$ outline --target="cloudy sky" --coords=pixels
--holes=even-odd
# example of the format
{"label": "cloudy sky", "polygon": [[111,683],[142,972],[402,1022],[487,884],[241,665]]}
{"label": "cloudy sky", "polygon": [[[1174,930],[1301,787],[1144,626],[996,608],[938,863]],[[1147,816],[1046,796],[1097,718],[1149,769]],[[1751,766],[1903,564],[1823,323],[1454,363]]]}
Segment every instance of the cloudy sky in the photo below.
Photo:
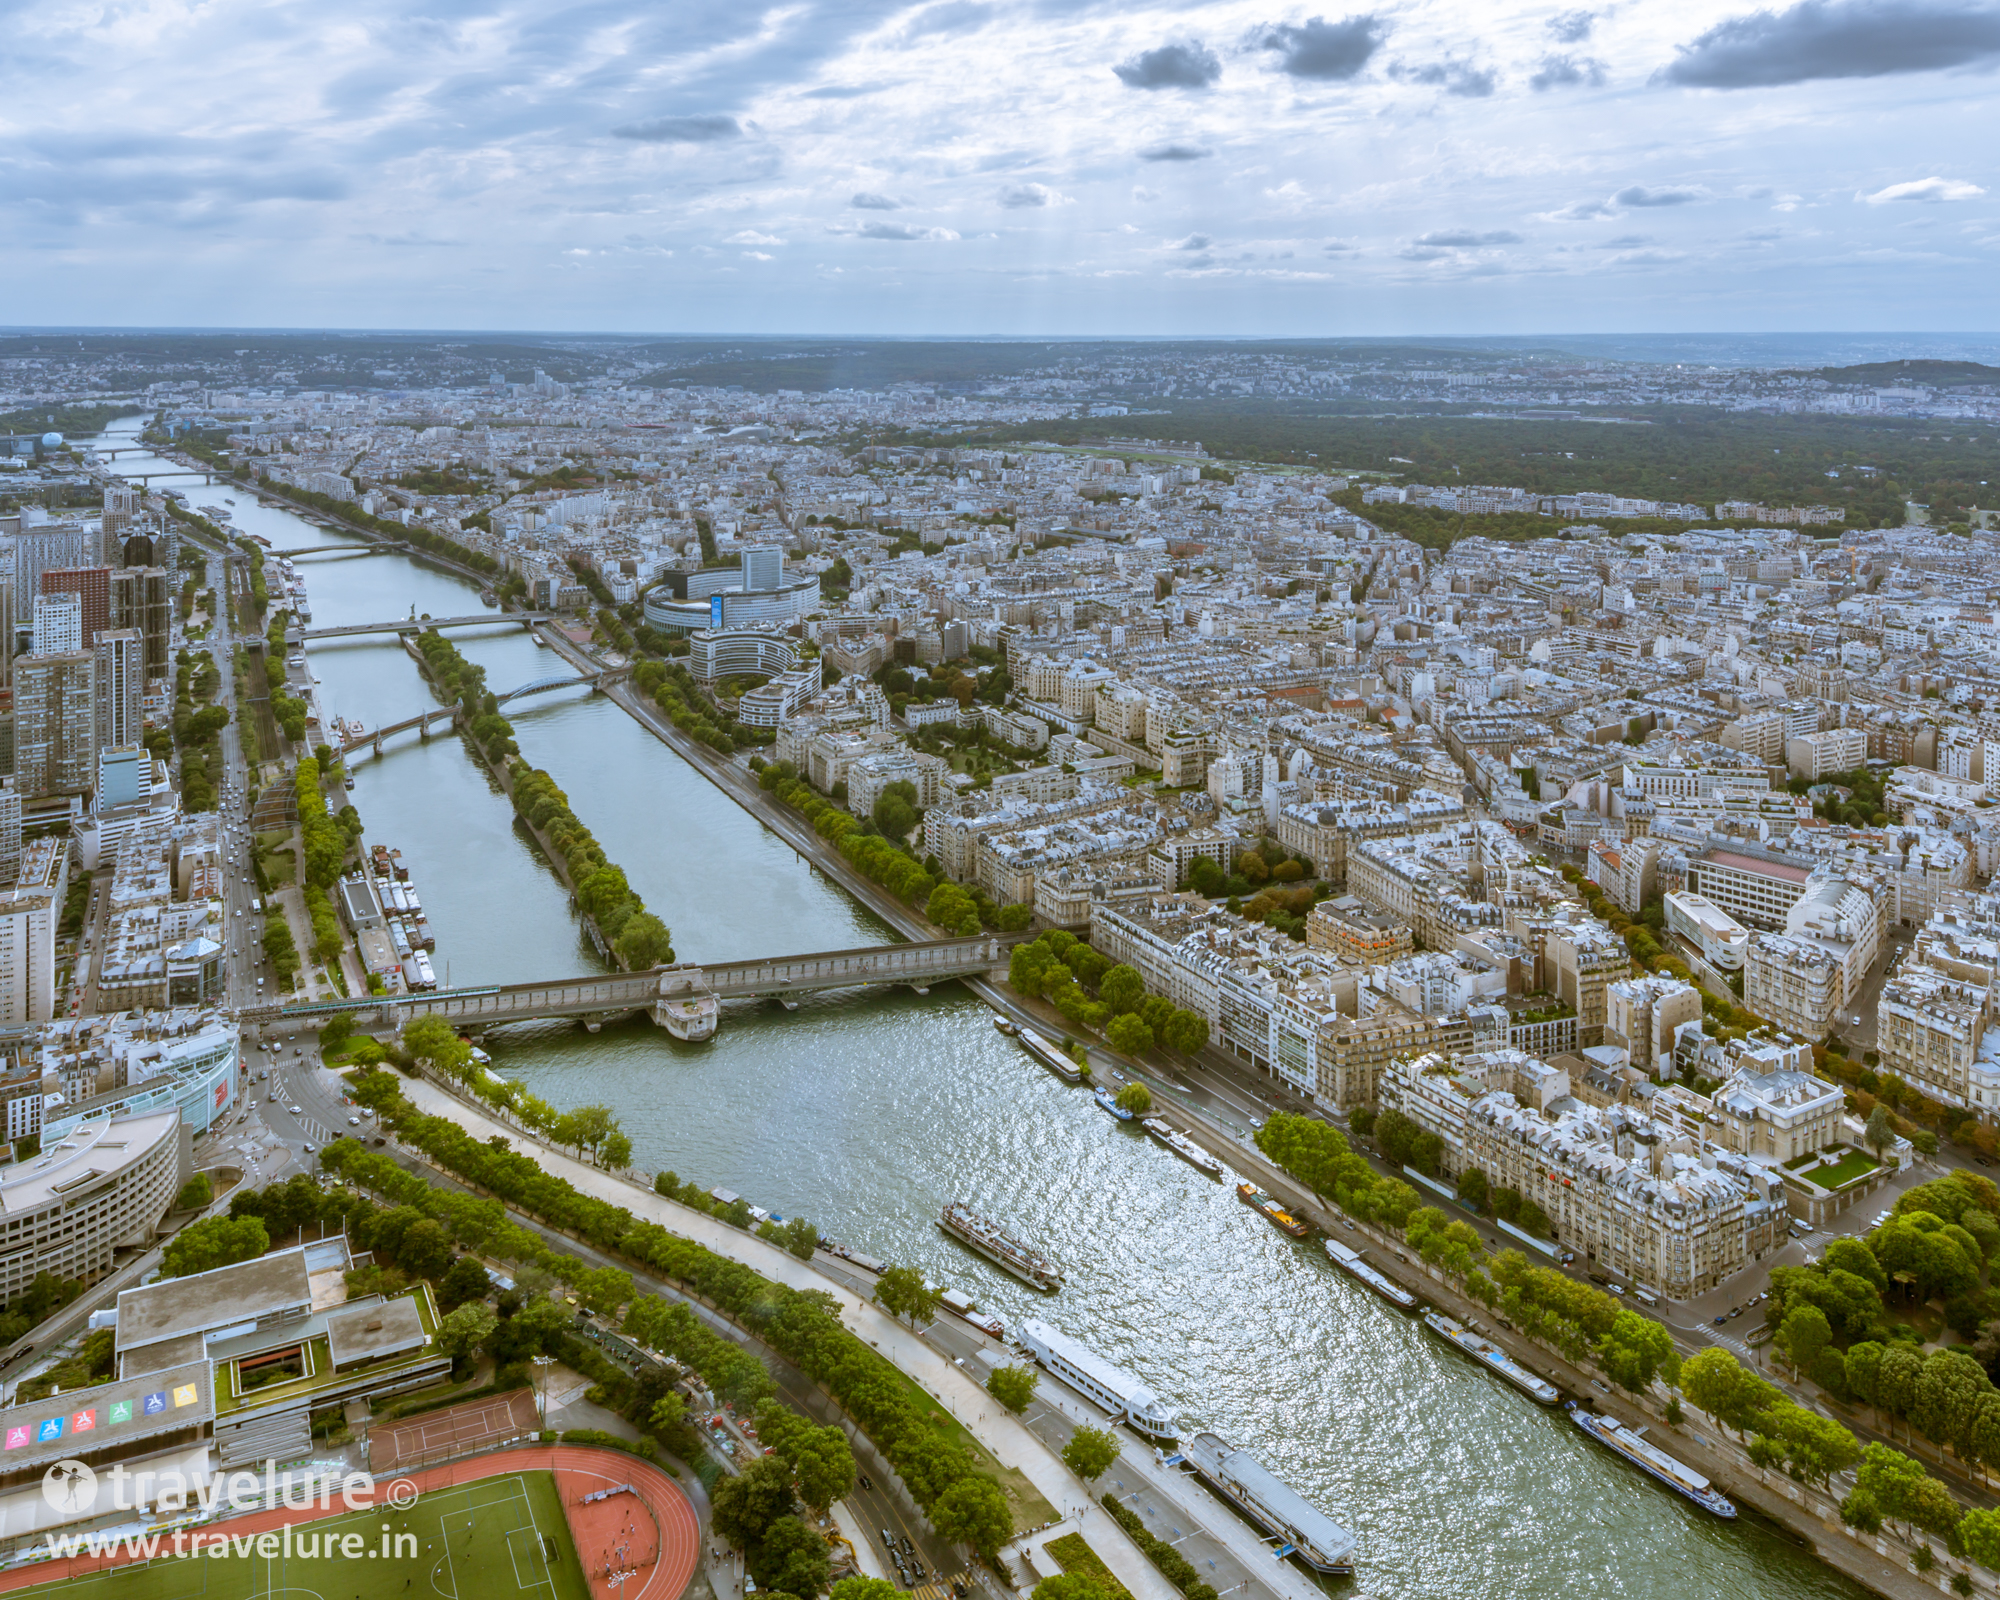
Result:
{"label": "cloudy sky", "polygon": [[1757,11],[1744,0],[1538,5],[1509,0],[1401,0],[1360,11],[1288,9],[1265,0],[1175,6],[1039,0],[51,0],[0,0],[0,322],[850,333],[1408,334],[1650,330],[1993,329],[2000,326],[2000,0],[1814,0]]}

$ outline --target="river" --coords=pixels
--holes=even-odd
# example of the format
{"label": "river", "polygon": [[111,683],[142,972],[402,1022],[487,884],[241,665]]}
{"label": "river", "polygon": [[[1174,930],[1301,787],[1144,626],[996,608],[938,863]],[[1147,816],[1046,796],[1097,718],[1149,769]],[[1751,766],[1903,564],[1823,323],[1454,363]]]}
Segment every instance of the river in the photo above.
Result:
{"label": "river", "polygon": [[[1359,1576],[1342,1591],[1383,1600],[1513,1600],[1858,1597],[1867,1593],[1755,1518],[1722,1525],[1656,1486],[1456,1353],[1249,1213],[1235,1198],[1044,1072],[993,1030],[988,1010],[951,984],[927,997],[896,993],[726,1010],[713,1044],[684,1046],[649,1024],[514,1029],[491,1042],[497,1068],[558,1105],[610,1104],[633,1141],[636,1165],[730,1187],[781,1213],[809,1216],[827,1234],[966,1289],[1009,1322],[1039,1314],[1137,1371],[1194,1419],[1250,1449],[1359,1536]],[[670,929],[682,960],[833,949],[880,940],[882,926],[605,698],[561,691],[509,708],[524,756],[557,776],[576,811]],[[501,982],[595,971],[600,965],[506,802],[456,737],[404,738],[356,765],[355,799],[371,840],[402,849],[436,937],[440,981]],[[302,561],[316,625],[477,611],[475,586],[402,557]],[[433,702],[413,663],[393,641],[316,644],[309,653],[326,712],[380,726]],[[940,1205],[955,1196],[991,1213],[1066,1266],[1067,1287],[1046,1301],[947,1239],[933,1224]],[[553,673],[560,663],[517,628],[454,635],[499,692]],[[222,485],[187,490],[195,505],[233,499],[236,525],[285,549],[349,543]],[[104,439],[138,430],[125,418]]]}

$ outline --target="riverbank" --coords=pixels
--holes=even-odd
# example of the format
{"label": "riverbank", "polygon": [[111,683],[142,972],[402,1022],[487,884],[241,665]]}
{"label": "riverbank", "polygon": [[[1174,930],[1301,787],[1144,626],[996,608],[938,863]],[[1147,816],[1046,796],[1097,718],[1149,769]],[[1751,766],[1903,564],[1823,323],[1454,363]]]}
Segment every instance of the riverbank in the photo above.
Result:
{"label": "riverbank", "polygon": [[[938,1402],[1001,1467],[1017,1473],[1051,1508],[1061,1511],[1089,1500],[1088,1490],[1021,1420],[998,1405],[969,1374],[880,1307],[776,1245],[662,1197],[633,1180],[599,1169],[495,1119],[484,1109],[425,1078],[401,1084],[403,1094],[423,1112],[448,1119],[483,1141],[496,1136],[530,1148],[542,1169],[588,1195],[617,1206],[790,1289],[823,1292],[837,1302],[839,1318]],[[1094,1546],[1135,1600],[1180,1600],[1179,1594],[1128,1536],[1101,1517],[1091,1528]]]}

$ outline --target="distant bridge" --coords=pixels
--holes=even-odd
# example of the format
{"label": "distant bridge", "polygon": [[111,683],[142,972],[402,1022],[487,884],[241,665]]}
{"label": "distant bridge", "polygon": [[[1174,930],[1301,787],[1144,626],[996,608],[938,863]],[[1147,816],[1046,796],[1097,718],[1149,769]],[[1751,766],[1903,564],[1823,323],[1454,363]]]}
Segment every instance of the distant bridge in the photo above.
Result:
{"label": "distant bridge", "polygon": [[[406,731],[418,731],[423,739],[428,739],[434,725],[455,722],[460,712],[456,706],[434,708],[394,723],[347,737],[334,747],[341,758],[367,747],[380,757],[384,739]],[[587,686],[597,691],[629,675],[630,667],[616,667],[593,673],[559,675],[533,681],[495,697],[497,705],[570,687]]]}
{"label": "distant bridge", "polygon": [[591,1027],[643,1011],[679,1037],[701,1039],[713,1036],[716,1003],[725,999],[789,998],[816,991],[884,985],[926,986],[951,979],[988,975],[1005,965],[1009,941],[990,935],[734,962],[674,965],[640,972],[476,988],[460,988],[282,1006],[245,1007],[240,1014],[243,1024],[267,1029],[322,1025],[333,1015],[348,1014],[365,1024],[396,1028],[419,1016],[441,1016],[463,1031],[474,1032],[506,1024],[554,1018],[575,1018]]}
{"label": "distant bridge", "polygon": [[148,473],[113,473],[125,482],[148,483],[157,479],[198,478],[206,485],[220,480],[227,482],[234,481],[228,473],[209,469],[193,468],[182,468]]}
{"label": "distant bridge", "polygon": [[349,546],[319,546],[267,551],[267,555],[276,558],[300,559],[310,557],[333,559],[363,558],[386,554],[400,554],[408,552],[413,548],[405,543],[394,541],[384,541],[365,545]]}
{"label": "distant bridge", "polygon": [[304,629],[288,628],[287,642],[381,634],[415,635],[433,629],[451,629],[474,626],[517,625],[530,629],[537,623],[555,620],[556,613],[538,612],[491,612],[447,618],[397,619],[385,622],[334,626]]}

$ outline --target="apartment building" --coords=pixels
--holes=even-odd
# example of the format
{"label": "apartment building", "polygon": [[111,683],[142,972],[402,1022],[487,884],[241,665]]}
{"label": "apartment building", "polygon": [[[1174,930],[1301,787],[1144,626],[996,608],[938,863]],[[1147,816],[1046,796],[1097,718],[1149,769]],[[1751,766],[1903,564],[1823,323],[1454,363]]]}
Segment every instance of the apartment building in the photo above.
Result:
{"label": "apartment building", "polygon": [[1736,1070],[1711,1098],[1717,1142],[1736,1152],[1781,1165],[1840,1142],[1845,1109],[1844,1093],[1839,1086],[1816,1078],[1808,1069],[1770,1066],[1752,1059]]}
{"label": "apartment building", "polygon": [[1669,1124],[1654,1121],[1625,1104],[1590,1108],[1571,1100],[1542,1108],[1522,1104],[1513,1092],[1495,1091],[1474,1102],[1466,1112],[1462,1159],[1483,1171],[1492,1185],[1512,1187],[1541,1206],[1562,1242],[1607,1271],[1669,1299],[1685,1298],[1714,1287],[1743,1266],[1750,1257],[1749,1209],[1782,1211],[1775,1180],[1742,1158],[1702,1149],[1695,1138]]}
{"label": "apartment building", "polygon": [[66,840],[45,837],[28,840],[21,850],[21,867],[15,883],[0,891],[0,1026],[49,1021],[55,1015],[55,935],[68,887],[69,852]]}
{"label": "apartment building", "polygon": [[1699,1023],[1702,1013],[1700,990],[1683,981],[1658,974],[1613,981],[1606,989],[1605,1043],[1616,1043],[1628,1052],[1633,1066],[1662,1079],[1673,1075],[1674,1041],[1679,1028],[1690,1021]]}
{"label": "apartment building", "polygon": [[1803,894],[1811,871],[1806,867],[1760,854],[1716,847],[1707,849],[1689,862],[1689,892],[1697,893],[1747,927],[1775,930],[1783,928],[1786,914]]}
{"label": "apartment building", "polygon": [[0,1298],[10,1301],[27,1289],[39,1271],[91,1283],[108,1271],[118,1247],[145,1245],[193,1170],[191,1134],[174,1110],[129,1117],[105,1117],[76,1124],[38,1156],[0,1168]]}

